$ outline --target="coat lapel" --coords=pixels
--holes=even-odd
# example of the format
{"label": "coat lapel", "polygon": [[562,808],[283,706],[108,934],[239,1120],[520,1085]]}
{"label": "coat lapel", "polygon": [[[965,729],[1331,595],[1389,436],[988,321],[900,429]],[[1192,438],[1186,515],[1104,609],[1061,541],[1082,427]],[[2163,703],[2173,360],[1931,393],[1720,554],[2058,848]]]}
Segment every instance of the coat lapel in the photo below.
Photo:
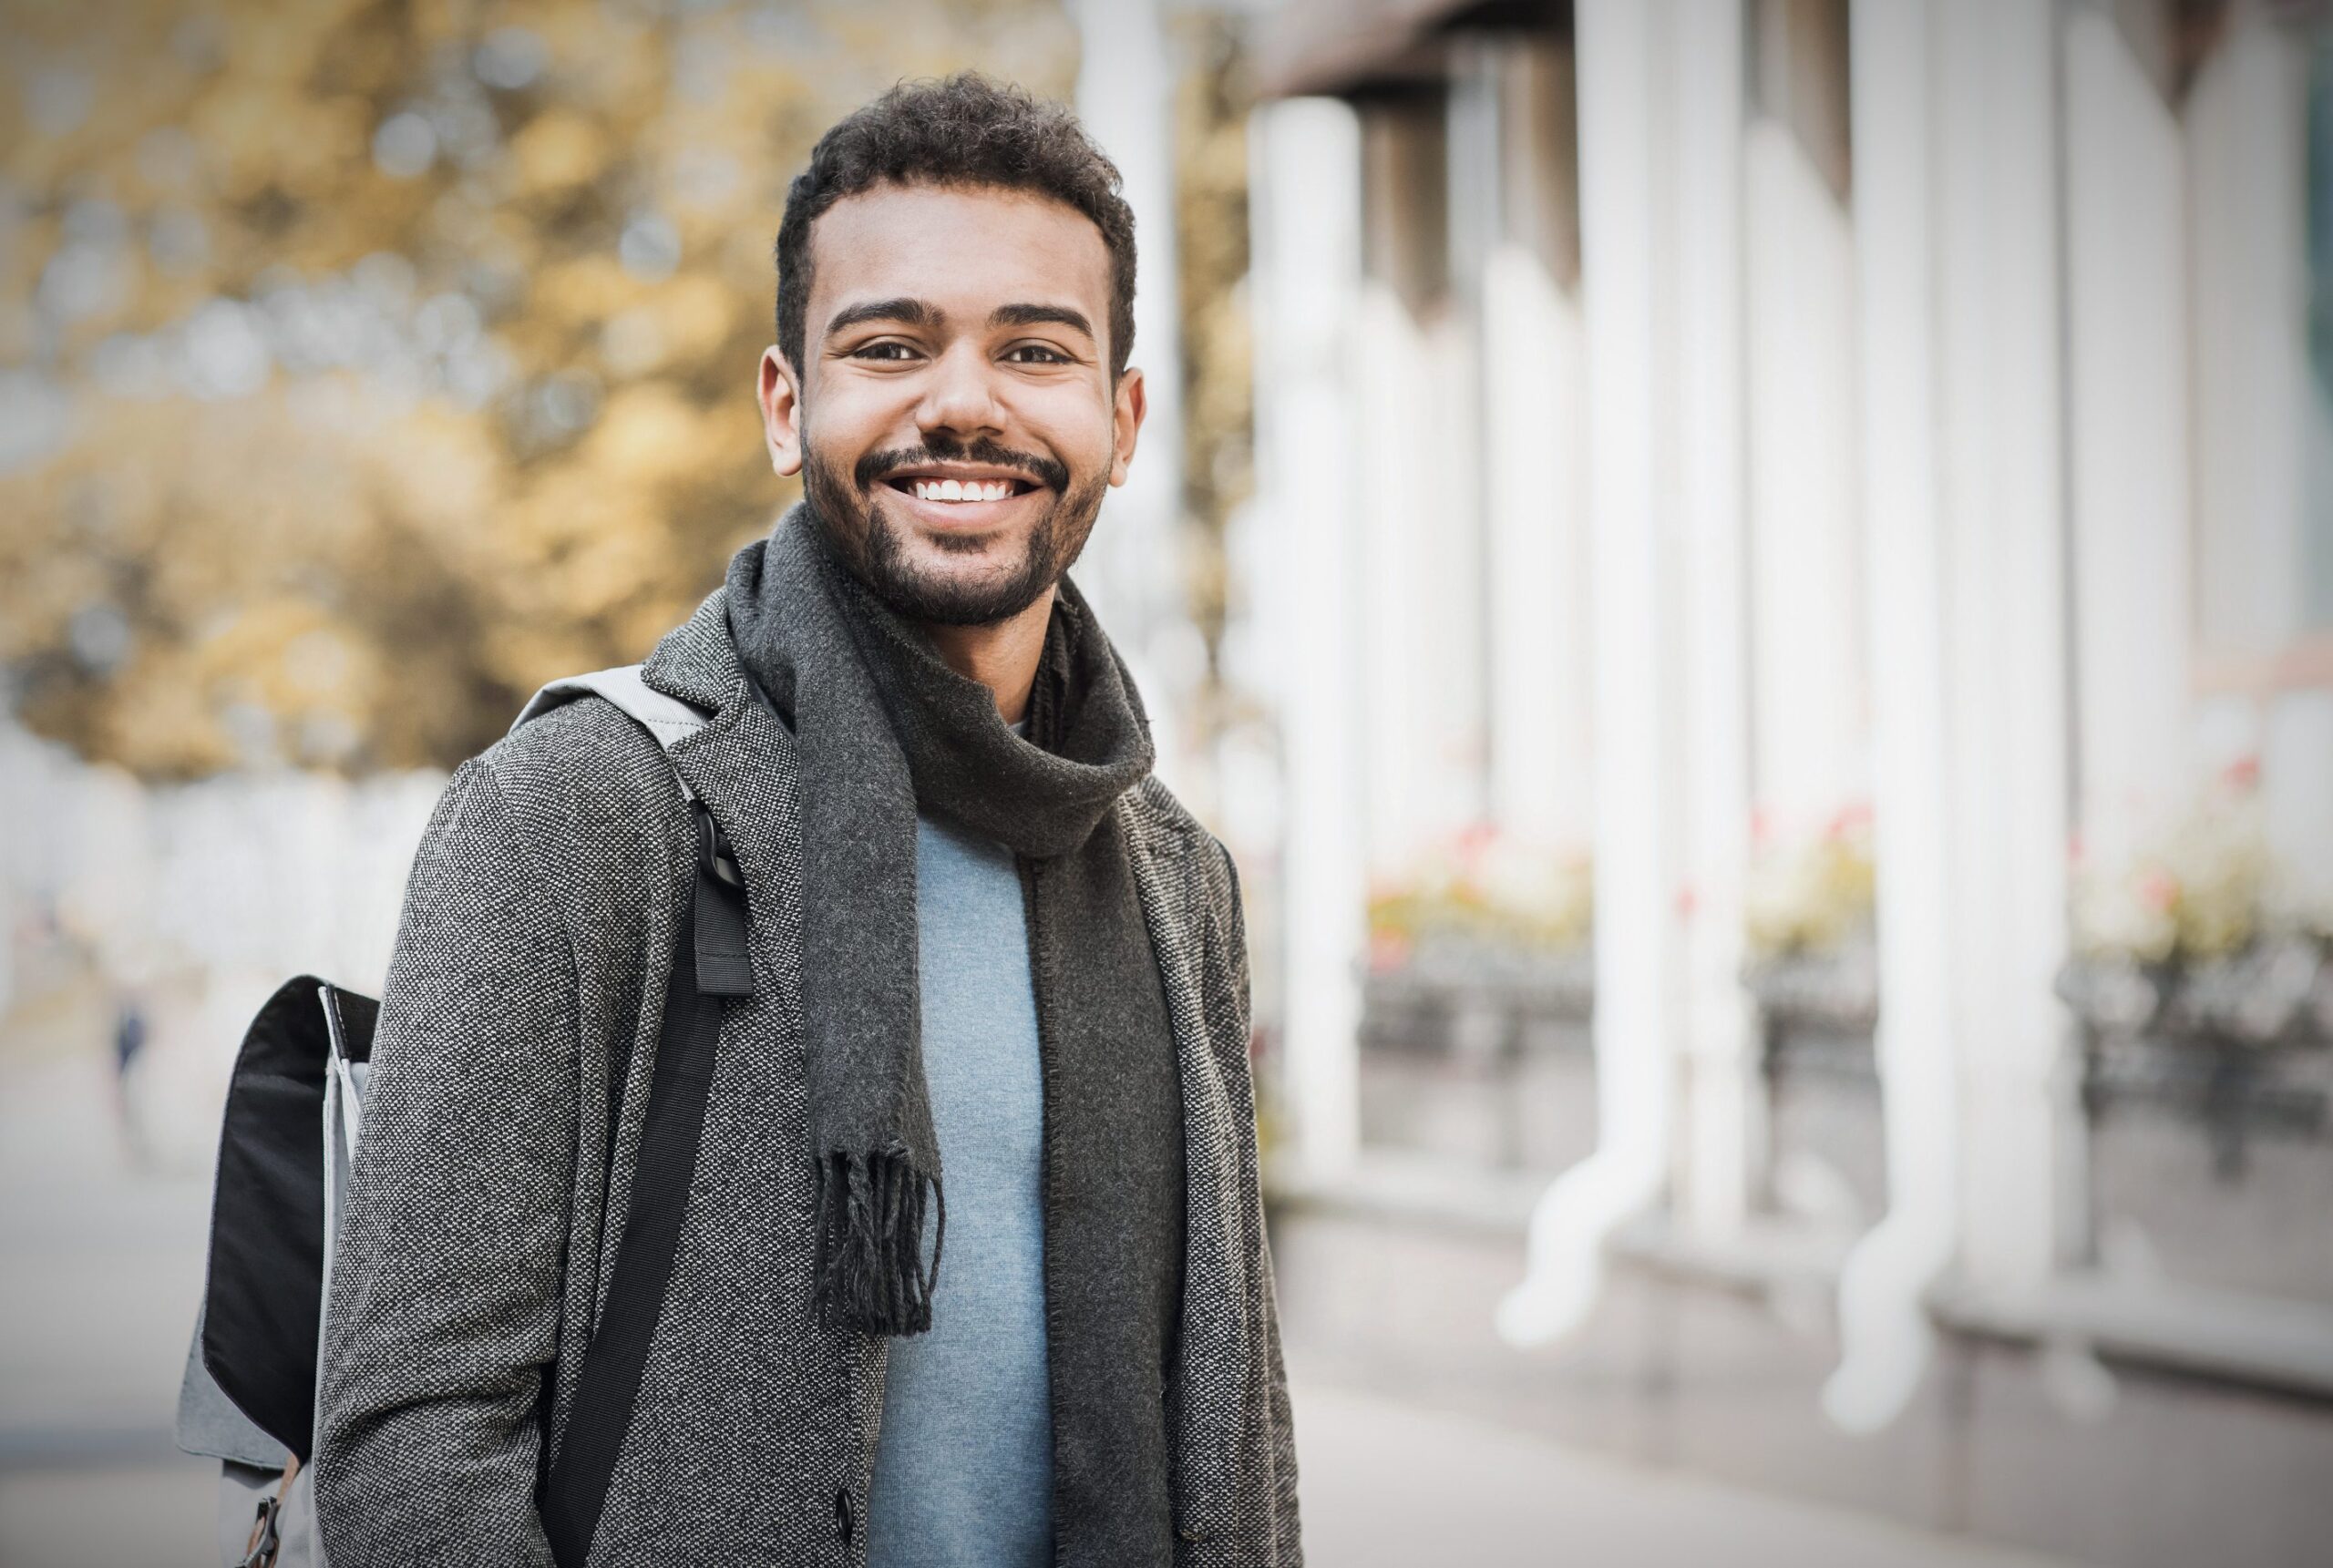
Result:
{"label": "coat lapel", "polygon": [[1236,1120],[1246,1105],[1226,1071],[1218,1025],[1207,1005],[1207,970],[1211,949],[1220,938],[1203,897],[1199,832],[1153,776],[1125,796],[1118,810],[1131,845],[1138,894],[1162,978],[1177,1047],[1186,1143],[1186,1261],[1179,1365],[1169,1407],[1175,1424],[1173,1494],[1177,1532],[1185,1542],[1207,1541],[1220,1532],[1236,1505],[1242,1383],[1251,1330],[1248,1317]]}

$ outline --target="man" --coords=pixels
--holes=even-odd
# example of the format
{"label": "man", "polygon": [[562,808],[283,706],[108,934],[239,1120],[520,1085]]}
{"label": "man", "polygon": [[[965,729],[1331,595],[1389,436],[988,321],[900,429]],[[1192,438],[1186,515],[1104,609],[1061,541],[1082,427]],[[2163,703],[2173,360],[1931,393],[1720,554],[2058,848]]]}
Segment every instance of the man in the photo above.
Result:
{"label": "man", "polygon": [[383,1007],[332,1285],[315,1477],[322,1533],[333,1568],[553,1561],[538,1503],[540,1471],[560,1452],[641,1153],[642,1101],[698,847],[674,770],[717,822],[745,889],[753,989],[724,1015],[680,1242],[587,1556],[591,1564],[1288,1565],[1300,1561],[1288,1404],[1257,1189],[1243,930],[1232,863],[1157,782],[1140,698],[1066,570],[1133,456],[1146,406],[1141,373],[1129,367],[1135,250],[1115,171],[1066,111],[970,76],[898,88],[830,129],[791,189],[778,241],[777,338],[757,387],[771,461],[806,497],[642,666],[641,680],[707,721],[669,753],[606,702],[583,699],[534,719],[456,773],[417,856]]}

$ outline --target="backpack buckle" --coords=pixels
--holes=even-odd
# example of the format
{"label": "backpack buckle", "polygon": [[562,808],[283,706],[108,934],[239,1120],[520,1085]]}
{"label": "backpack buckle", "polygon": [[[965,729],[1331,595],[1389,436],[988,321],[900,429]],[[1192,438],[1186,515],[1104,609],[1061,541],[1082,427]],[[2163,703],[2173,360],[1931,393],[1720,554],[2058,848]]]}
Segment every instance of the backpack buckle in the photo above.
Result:
{"label": "backpack buckle", "polygon": [[695,803],[697,818],[700,869],[725,886],[742,894],[745,888],[742,874],[734,851],[723,833],[716,818],[700,801]]}
{"label": "backpack buckle", "polygon": [[283,1499],[299,1467],[295,1459],[287,1470],[276,1491],[261,1498],[256,1506],[254,1522],[244,1553],[235,1568],[274,1568],[282,1544],[280,1523]]}
{"label": "backpack buckle", "polygon": [[754,993],[748,927],[746,890],[736,858],[710,810],[700,801],[694,803],[698,829],[698,863],[693,897],[694,957],[698,992],[706,997],[747,997]]}
{"label": "backpack buckle", "polygon": [[283,1551],[283,1498],[259,1498],[259,1517],[252,1520],[252,1538],[235,1568],[275,1568],[275,1554]]}

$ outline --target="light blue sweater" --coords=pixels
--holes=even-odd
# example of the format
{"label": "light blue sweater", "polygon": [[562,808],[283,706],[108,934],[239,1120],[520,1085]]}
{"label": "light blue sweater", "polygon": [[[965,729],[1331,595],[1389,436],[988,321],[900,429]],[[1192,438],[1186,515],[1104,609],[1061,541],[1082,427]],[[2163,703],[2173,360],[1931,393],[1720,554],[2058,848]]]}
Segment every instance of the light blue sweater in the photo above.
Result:
{"label": "light blue sweater", "polygon": [[1038,1029],[1022,888],[1012,852],[1003,847],[926,818],[919,820],[917,865],[923,1061],[941,1158],[948,1214],[930,1332],[891,1339],[868,1520],[869,1568],[1042,1568],[1052,1562],[1051,1481],[1052,1450],[1043,1267],[1043,1093]]}

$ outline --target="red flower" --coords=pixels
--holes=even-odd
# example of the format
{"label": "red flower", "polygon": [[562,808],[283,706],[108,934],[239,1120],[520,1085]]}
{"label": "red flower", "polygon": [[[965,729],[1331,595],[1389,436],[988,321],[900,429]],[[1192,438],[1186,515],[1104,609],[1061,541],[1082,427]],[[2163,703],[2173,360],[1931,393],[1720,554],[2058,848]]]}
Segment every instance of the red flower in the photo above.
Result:
{"label": "red flower", "polygon": [[1874,815],[1868,802],[1853,802],[1840,808],[1832,817],[1824,830],[1825,838],[1835,841],[1868,825]]}
{"label": "red flower", "polygon": [[2160,869],[2149,870],[2140,880],[2139,892],[2141,898],[2149,907],[2160,912],[2169,910],[2177,900],[2180,889],[2176,879]]}

